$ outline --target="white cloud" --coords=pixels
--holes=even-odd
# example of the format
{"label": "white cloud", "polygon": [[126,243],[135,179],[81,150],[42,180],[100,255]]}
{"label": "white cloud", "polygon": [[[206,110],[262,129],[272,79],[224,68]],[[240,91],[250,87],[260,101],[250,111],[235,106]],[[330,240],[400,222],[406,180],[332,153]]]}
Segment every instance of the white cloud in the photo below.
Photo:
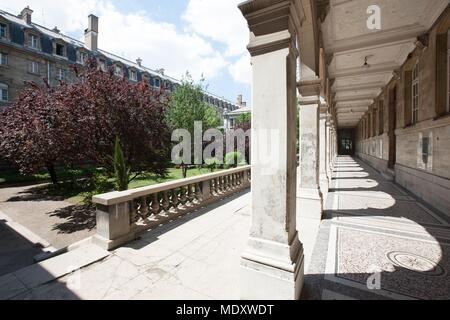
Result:
{"label": "white cloud", "polygon": [[243,0],[190,0],[186,11],[183,16],[183,19],[188,22],[188,30],[191,30],[203,36],[224,44],[227,48],[225,54],[227,58],[238,56],[237,60],[228,66],[228,70],[233,79],[237,82],[247,84],[251,84],[251,72],[250,59],[246,47],[249,40],[249,34],[246,21],[238,8],[238,4]]}
{"label": "white cloud", "polygon": [[154,68],[166,68],[167,74],[180,78],[188,69],[197,79],[202,74],[211,79],[229,64],[220,52],[215,49],[208,41],[192,31],[180,31],[172,24],[153,21],[142,11],[125,14],[121,12],[108,0],[67,0],[63,1],[43,0],[0,0],[0,8],[4,8],[13,13],[18,13],[28,4],[34,11],[33,20],[50,28],[57,26],[64,33],[69,32],[79,34],[79,38],[83,40],[83,31],[87,26],[87,17],[90,13],[94,13],[100,17],[99,48],[106,50],[132,60],[141,57],[144,61],[144,65]]}
{"label": "white cloud", "polygon": [[252,82],[251,73],[250,55],[248,53],[243,55],[237,61],[230,65],[229,64],[228,70],[235,82],[251,85]]}
{"label": "white cloud", "polygon": [[227,45],[226,55],[231,56],[240,55],[246,52],[246,48],[249,38],[247,24],[237,5],[243,0],[190,0],[187,9],[182,18],[189,23],[189,29],[199,34]]}

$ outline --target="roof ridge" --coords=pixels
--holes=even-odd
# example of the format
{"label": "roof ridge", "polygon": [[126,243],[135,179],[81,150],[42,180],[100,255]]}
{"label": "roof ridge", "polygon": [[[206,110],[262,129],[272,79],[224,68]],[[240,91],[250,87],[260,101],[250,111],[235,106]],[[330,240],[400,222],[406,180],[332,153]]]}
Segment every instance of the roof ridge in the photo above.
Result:
{"label": "roof ridge", "polygon": [[[174,81],[179,83],[182,81],[176,78],[166,75],[162,75],[156,70],[145,66],[139,65],[135,62],[119,55],[102,49],[97,49],[98,52],[113,56],[119,59],[127,62],[135,67],[142,69],[145,72],[150,72],[160,76],[165,79]],[[56,32],[53,30],[32,21],[30,25],[23,20],[23,23],[32,27],[35,26],[44,29],[50,33],[63,37],[76,42],[81,46],[85,48],[85,44],[80,40],[76,39],[73,37],[61,32]],[[229,103],[235,106],[239,106],[236,103],[229,100],[222,96],[222,97],[218,95],[207,90],[202,90],[207,94],[213,97]],[[0,8],[0,14],[5,14],[14,17],[14,19],[20,19],[18,16],[11,13]]]}

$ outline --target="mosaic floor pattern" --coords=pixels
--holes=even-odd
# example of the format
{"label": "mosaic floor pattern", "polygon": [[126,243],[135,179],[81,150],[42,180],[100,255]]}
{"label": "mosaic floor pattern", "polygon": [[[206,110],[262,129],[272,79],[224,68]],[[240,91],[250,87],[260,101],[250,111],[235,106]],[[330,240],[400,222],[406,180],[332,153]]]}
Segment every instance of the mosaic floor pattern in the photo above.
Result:
{"label": "mosaic floor pattern", "polygon": [[450,299],[450,230],[449,217],[429,207],[395,184],[387,181],[373,169],[358,160],[348,157],[341,157],[338,161],[333,180],[333,188],[327,201],[326,212],[327,218],[322,224],[310,266],[305,279],[305,298],[310,299],[340,300],[345,299]]}

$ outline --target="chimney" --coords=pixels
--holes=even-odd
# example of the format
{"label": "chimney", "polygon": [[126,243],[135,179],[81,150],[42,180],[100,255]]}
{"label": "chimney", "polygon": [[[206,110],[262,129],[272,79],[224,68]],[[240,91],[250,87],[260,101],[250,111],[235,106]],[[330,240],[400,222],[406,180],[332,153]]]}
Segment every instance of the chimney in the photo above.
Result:
{"label": "chimney", "polygon": [[144,61],[140,58],[139,57],[136,61],[139,67],[140,66],[141,68],[142,64],[142,61]]}
{"label": "chimney", "polygon": [[238,106],[242,106],[243,100],[243,96],[241,93],[239,96],[238,94],[237,100],[237,104]]}
{"label": "chimney", "polygon": [[91,13],[88,18],[88,29],[85,30],[85,45],[89,50],[93,51],[97,51],[98,49],[98,42],[99,22],[99,18]]}
{"label": "chimney", "polygon": [[29,6],[26,6],[21,12],[19,16],[19,18],[20,18],[28,24],[31,24],[32,22],[32,16],[33,10],[30,9]]}
{"label": "chimney", "polygon": [[60,32],[60,31],[57,27],[56,25],[55,27],[52,31],[59,34]]}

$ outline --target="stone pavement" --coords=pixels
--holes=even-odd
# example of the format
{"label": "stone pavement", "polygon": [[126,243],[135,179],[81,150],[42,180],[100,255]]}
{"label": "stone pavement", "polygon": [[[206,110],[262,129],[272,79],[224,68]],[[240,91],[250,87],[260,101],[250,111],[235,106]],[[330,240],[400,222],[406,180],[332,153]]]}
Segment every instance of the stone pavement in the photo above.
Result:
{"label": "stone pavement", "polygon": [[[35,185],[33,186],[0,188],[0,210],[7,220],[12,221],[16,224],[28,229],[56,249],[61,249],[91,236],[95,233],[95,210],[86,210],[85,206],[79,205],[75,205],[66,201],[61,197],[48,195],[44,192],[43,185]],[[0,243],[0,250],[2,250],[2,243]]]}
{"label": "stone pavement", "polygon": [[334,175],[333,186],[328,198],[326,217],[321,226],[306,278],[305,298],[316,299],[450,299],[450,232],[449,217],[423,204],[406,191],[391,182],[387,181],[377,172],[368,166],[349,157],[340,157]]}
{"label": "stone pavement", "polygon": [[[407,192],[382,178],[379,174],[369,167],[348,157],[341,157],[338,162],[328,202],[325,220],[319,225],[311,221],[300,221],[300,237],[305,247],[305,263],[306,269],[304,299],[450,299],[450,284],[448,272],[450,268],[450,229],[448,217],[422,204]],[[183,299],[191,300],[206,299],[240,299],[240,258],[247,241],[251,217],[250,193],[235,195],[220,202],[145,233],[137,240],[106,255],[91,248],[92,259],[101,261],[86,264],[78,273],[63,272],[77,254],[69,252],[71,257],[58,256],[63,262],[56,263],[57,276],[52,281],[44,271],[54,267],[49,260],[38,267],[36,272],[45,274],[44,280],[33,280],[34,286],[22,288],[17,281],[27,273],[20,271],[0,278],[3,282],[16,289],[13,299]]]}

